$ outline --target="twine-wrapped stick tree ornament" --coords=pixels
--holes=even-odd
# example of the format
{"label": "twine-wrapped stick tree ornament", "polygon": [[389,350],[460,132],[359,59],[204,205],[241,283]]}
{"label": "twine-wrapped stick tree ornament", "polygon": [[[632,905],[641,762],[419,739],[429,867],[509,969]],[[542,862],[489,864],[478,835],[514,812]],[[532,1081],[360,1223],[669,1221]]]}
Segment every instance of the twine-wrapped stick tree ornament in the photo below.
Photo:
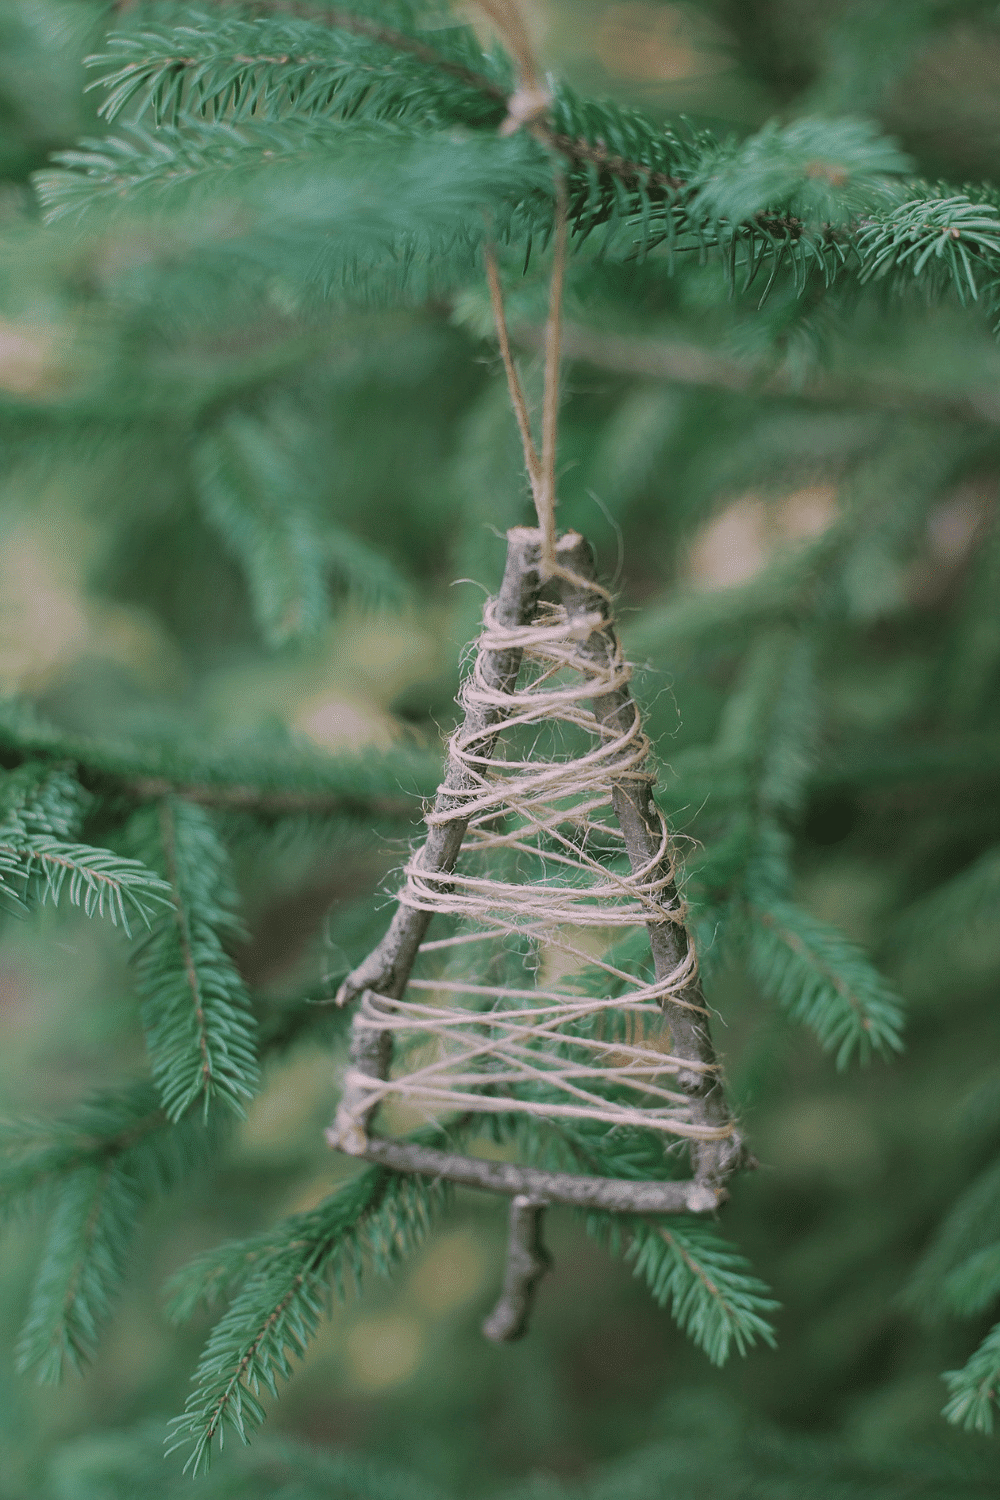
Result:
{"label": "twine-wrapped stick tree ornament", "polygon": [[[746,1159],[728,1107],[676,883],[672,842],[653,796],[649,751],[605,593],[594,581],[590,546],[571,532],[555,547],[557,600],[543,599],[542,533],[519,527],[509,533],[506,571],[499,596],[487,604],[475,662],[463,690],[464,720],[450,740],[447,774],[427,818],[428,840],[409,860],[395,915],[383,941],[346,980],[338,999],[357,1002],[343,1093],[329,1140],[341,1150],[397,1171],[418,1173],[511,1196],[510,1250],[504,1295],[484,1330],[498,1341],[523,1333],[533,1286],[548,1265],[540,1235],[542,1210],[553,1203],[648,1215],[709,1212],[724,1200],[726,1179]],[[665,1153],[686,1145],[692,1170],[690,1177],[637,1181],[491,1161],[379,1136],[372,1126],[376,1110],[389,1099],[423,1111],[514,1116],[550,1123],[585,1121],[612,1131],[643,1129],[661,1135]],[[654,968],[651,979],[636,979],[614,961],[622,936],[646,928]],[[563,755],[521,755],[518,747],[542,741],[567,747]],[[424,940],[435,914],[451,924],[450,935]],[[596,958],[587,935],[603,936],[609,951]]]}
{"label": "twine-wrapped stick tree ornament", "polygon": [[[555,464],[562,289],[567,237],[566,188],[555,170],[555,246],[547,329],[541,456],[535,447],[526,400],[511,352],[496,259],[488,247],[486,266],[496,327],[538,519],[538,529],[512,528],[501,589],[486,605],[474,662],[460,695],[465,718],[449,740],[446,776],[426,817],[427,840],[409,859],[386,937],[341,985],[337,1003],[356,1005],[340,1105],[327,1137],[337,1149],[394,1171],[429,1176],[511,1197],[504,1291],[483,1332],[497,1342],[518,1338],[526,1329],[535,1287],[550,1263],[542,1242],[542,1214],[550,1203],[637,1215],[708,1214],[724,1201],[729,1175],[750,1163],[728,1105],[676,878],[674,843],[653,795],[655,773],[614,624],[611,596],[596,580],[592,550],[578,533],[555,534]],[[480,1116],[550,1131],[653,1132],[662,1143],[663,1175],[641,1180],[480,1158],[380,1135],[374,1126],[380,1107],[391,1101],[441,1123]],[[485,8],[501,26],[522,75],[505,130],[527,125],[545,140],[544,95],[516,9],[505,1]],[[647,964],[621,966],[643,932]],[[434,917],[447,932],[427,938]],[[686,1148],[689,1175],[677,1172]]]}

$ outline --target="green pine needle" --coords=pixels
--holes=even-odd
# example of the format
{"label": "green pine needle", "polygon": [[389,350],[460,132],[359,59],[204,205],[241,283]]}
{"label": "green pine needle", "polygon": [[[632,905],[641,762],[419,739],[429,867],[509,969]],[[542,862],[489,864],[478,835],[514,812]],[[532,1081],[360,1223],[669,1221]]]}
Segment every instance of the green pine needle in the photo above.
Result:
{"label": "green pine needle", "polygon": [[1000,1296],[1000,1241],[994,1243],[970,1255],[946,1277],[942,1290],[944,1296],[956,1314],[965,1317],[974,1316],[984,1311]]}
{"label": "green pine needle", "polygon": [[10,910],[23,916],[35,905],[58,904],[63,896],[90,916],[106,916],[131,937],[130,914],[149,927],[153,914],[166,900],[170,888],[143,863],[90,845],[67,841],[79,828],[88,798],[67,770],[29,762],[0,779],[0,901]]}
{"label": "green pine needle", "polygon": [[262,1387],[277,1395],[278,1381],[290,1377],[293,1359],[302,1357],[328,1306],[332,1285],[342,1294],[345,1280],[358,1281],[366,1258],[384,1275],[421,1244],[432,1214],[446,1196],[446,1185],[367,1168],[317,1209],[288,1218],[267,1234],[203,1257],[174,1281],[173,1316],[186,1316],[201,1299],[213,1300],[236,1287],[235,1299],[208,1339],[183,1416],[173,1421],[169,1450],[191,1446],[185,1468],[196,1475],[207,1471],[215,1438],[221,1446],[227,1429],[233,1429],[247,1443],[266,1415],[259,1399]]}
{"label": "green pine needle", "polygon": [[173,1128],[166,1120],[149,1085],[143,1084],[123,1093],[98,1095],[60,1121],[13,1121],[0,1128],[0,1207],[5,1213],[22,1206],[50,1204],[50,1217],[27,1316],[18,1345],[18,1368],[33,1371],[41,1382],[56,1382],[69,1365],[80,1369],[93,1355],[116,1296],[126,1276],[131,1249],[141,1212],[152,1196],[165,1192],[202,1159],[212,1138],[196,1122]]}
{"label": "green pine needle", "polygon": [[855,1055],[865,1063],[875,1051],[885,1054],[902,1049],[901,1030],[903,1019],[902,1004],[862,951],[838,930],[790,902],[769,898],[766,905],[748,907],[747,950],[751,972],[765,993],[813,1031],[825,1050],[835,1051],[837,1068],[844,1068]]}
{"label": "green pine needle", "polygon": [[994,1409],[1000,1399],[1000,1323],[987,1335],[965,1365],[959,1370],[945,1372],[943,1378],[950,1392],[950,1398],[944,1409],[944,1414],[950,1423],[987,1434],[993,1433]]}
{"label": "green pine needle", "polygon": [[173,897],[170,909],[161,915],[135,956],[136,983],[143,1000],[142,1014],[153,1071],[169,1119],[178,1120],[198,1101],[206,1113],[215,1099],[240,1116],[257,1087],[259,1072],[256,1051],[256,1028],[246,988],[225,945],[241,936],[227,854],[206,810],[179,799],[168,798],[133,815],[128,835],[146,858],[164,871]]}
{"label": "green pine needle", "polygon": [[258,625],[269,644],[278,646],[315,637],[327,618],[327,592],[323,557],[316,524],[307,504],[308,484],[297,461],[294,439],[285,442],[272,425],[235,412],[202,439],[193,456],[198,494],[206,517],[244,569]]}
{"label": "green pine needle", "polygon": [[897,941],[908,945],[940,942],[944,933],[954,938],[960,931],[969,934],[983,929],[995,921],[1000,897],[1000,848],[991,848],[955,876],[935,886],[933,890],[902,913],[897,926]]}
{"label": "green pine needle", "polygon": [[[134,121],[148,116],[154,125],[176,124],[184,116],[233,121],[332,118],[376,121],[410,116],[438,124],[447,122],[496,128],[505,113],[500,99],[458,75],[461,69],[499,91],[508,71],[484,53],[469,28],[435,29],[433,54],[443,66],[429,66],[427,60],[371,36],[317,20],[287,16],[246,18],[211,14],[193,8],[169,25],[143,25],[140,31],[110,36],[107,51],[87,60],[103,74],[90,88],[108,90],[99,112],[110,123],[127,111]],[[427,38],[414,27],[427,55]],[[398,15],[392,30],[400,35]]]}
{"label": "green pine needle", "polygon": [[632,1263],[634,1274],[646,1283],[659,1306],[668,1307],[678,1325],[716,1366],[725,1364],[733,1347],[742,1355],[760,1339],[773,1347],[776,1338],[768,1315],[779,1307],[764,1283],[750,1273],[749,1262],[709,1226],[682,1219],[652,1222],[628,1216],[588,1215],[588,1232],[608,1243],[614,1253],[622,1253],[623,1235],[628,1237],[624,1257]]}

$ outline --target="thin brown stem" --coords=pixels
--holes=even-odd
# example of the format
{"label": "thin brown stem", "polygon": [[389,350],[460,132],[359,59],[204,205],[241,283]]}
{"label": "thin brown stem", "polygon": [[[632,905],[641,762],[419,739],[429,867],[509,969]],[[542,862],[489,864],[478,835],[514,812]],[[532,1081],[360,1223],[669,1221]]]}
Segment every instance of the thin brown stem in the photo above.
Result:
{"label": "thin brown stem", "polygon": [[509,1342],[519,1339],[526,1333],[538,1283],[551,1268],[552,1261],[542,1241],[542,1226],[546,1202],[522,1194],[512,1198],[510,1206],[507,1253],[503,1286],[500,1298],[492,1312],[482,1325],[483,1335],[494,1342]]}
{"label": "thin brown stem", "polygon": [[[722,1181],[673,1180],[651,1181],[583,1175],[488,1160],[426,1147],[410,1141],[369,1135],[347,1154],[397,1172],[415,1174],[505,1196],[525,1196],[544,1202],[582,1208],[650,1215],[711,1212],[729,1197]],[[335,1125],[326,1132],[329,1144],[343,1151],[345,1141]]]}
{"label": "thin brown stem", "polygon": [[417,805],[416,798],[358,797],[332,792],[267,789],[245,784],[203,784],[173,781],[159,775],[122,780],[121,791],[141,801],[157,801],[166,796],[173,795],[185,801],[222,809],[256,812],[265,817],[301,814],[328,816],[341,812],[370,816],[410,817]]}

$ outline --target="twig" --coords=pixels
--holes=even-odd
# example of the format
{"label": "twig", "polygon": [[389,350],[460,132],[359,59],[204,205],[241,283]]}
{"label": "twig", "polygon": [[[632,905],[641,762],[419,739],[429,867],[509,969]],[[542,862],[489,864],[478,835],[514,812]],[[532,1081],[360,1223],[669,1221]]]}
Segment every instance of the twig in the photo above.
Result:
{"label": "twig", "polygon": [[[336,1000],[341,1005],[355,1001],[367,988],[389,998],[399,998],[405,988],[418,949],[432,914],[400,904],[380,945],[343,981]],[[497,623],[510,629],[524,626],[532,620],[542,584],[538,533],[525,528],[513,528],[508,534],[508,552],[504,576],[496,605]],[[439,816],[455,808],[454,818],[432,825],[418,858],[421,872],[445,875],[453,871],[468,823],[455,796],[467,788],[466,772],[459,762],[452,760],[435,800],[434,811]],[[489,686],[507,692],[517,680],[522,654],[520,648],[487,653],[482,672]],[[478,755],[489,756],[496,741],[483,733],[502,719],[501,710],[471,706],[466,713],[462,734],[479,738]]]}
{"label": "twig", "polygon": [[[370,1135],[360,1150],[347,1153],[397,1172],[418,1174],[505,1196],[525,1196],[550,1203],[615,1212],[658,1214],[705,1213],[717,1208],[729,1195],[720,1183],[700,1183],[692,1180],[646,1181],[590,1176],[545,1170],[519,1164],[488,1161],[458,1153],[445,1152],[406,1141]],[[343,1150],[336,1126],[326,1132],[329,1144]]]}
{"label": "twig", "polygon": [[[731,1126],[731,1117],[719,1071],[697,970],[678,1000],[664,1002],[672,1037],[672,1052],[696,1065],[677,1074],[677,1082],[691,1098],[694,1122],[710,1129]],[[582,644],[582,653],[602,665],[616,656],[618,647],[606,592],[594,583],[594,558],[588,542],[572,532],[562,539],[565,571],[560,573],[560,593],[570,619],[598,612],[604,623]],[[661,822],[652,794],[654,777],[612,783],[612,801],[633,871],[648,870],[654,879],[667,869],[649,870],[661,846]],[[720,1183],[747,1160],[739,1134],[733,1131],[719,1138],[689,1143],[697,1181]],[[690,939],[682,923],[649,922],[648,929],[657,980],[674,973],[686,955]],[[594,711],[599,723],[617,737],[629,729],[639,715],[627,684],[615,692],[594,700]],[[678,899],[673,882],[665,887],[657,900],[669,905]]]}
{"label": "twig", "polygon": [[506,1264],[502,1293],[492,1313],[482,1324],[483,1335],[494,1342],[509,1342],[519,1339],[526,1331],[538,1283],[552,1266],[552,1260],[542,1241],[542,1229],[545,1201],[519,1195],[512,1199],[510,1207]]}

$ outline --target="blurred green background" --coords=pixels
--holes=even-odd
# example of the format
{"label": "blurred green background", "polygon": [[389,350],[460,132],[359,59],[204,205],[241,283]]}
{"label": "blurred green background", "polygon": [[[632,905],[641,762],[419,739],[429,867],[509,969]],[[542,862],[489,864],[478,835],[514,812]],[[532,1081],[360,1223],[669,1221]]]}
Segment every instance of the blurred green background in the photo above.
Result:
{"label": "blurred green background", "polygon": [[[464,1194],[414,1263],[338,1308],[274,1410],[253,1471],[228,1450],[218,1469],[244,1494],[279,1492],[282,1435],[371,1460],[370,1493],[394,1496],[398,1469],[455,1495],[660,1494],[656,1474],[680,1474],[678,1495],[994,1494],[990,1441],[945,1426],[940,1371],[960,1365],[990,1322],[923,1318],[905,1290],[943,1215],[995,1145],[995,1125],[968,1107],[997,1055],[1000,924],[986,921],[954,943],[901,941],[895,914],[997,837],[995,645],[955,666],[963,607],[997,504],[1000,350],[975,310],[865,301],[791,332],[764,390],[751,377],[764,344],[754,298],[721,301],[718,268],[691,266],[654,296],[637,270],[633,296],[586,340],[588,307],[570,292],[560,520],[588,531],[618,586],[626,646],[647,665],[642,686],[662,761],[693,753],[713,735],[735,668],[726,608],[830,527],[845,489],[891,491],[900,502],[855,561],[851,623],[822,666],[825,760],[798,828],[798,898],[869,947],[910,1003],[906,1053],[845,1074],[732,972],[713,982],[720,1046],[761,1169],[735,1183],[723,1224],[780,1298],[779,1345],[713,1371],[622,1266],[587,1241],[568,1210],[550,1213],[555,1263],[527,1341],[495,1349],[478,1334],[499,1282],[504,1205]],[[295,735],[336,754],[402,746],[424,764],[436,756],[483,593],[499,579],[505,526],[528,518],[517,445],[478,293],[419,309],[338,311],[306,328],[275,306],[235,332],[148,307],[143,246],[109,235],[85,252],[39,233],[27,180],[56,151],[98,128],[83,62],[113,21],[90,0],[5,0],[0,20],[0,391],[6,447],[0,514],[0,686],[74,734],[202,743]],[[582,89],[744,134],[773,116],[811,112],[872,114],[930,175],[1000,177],[1000,26],[990,5],[742,0],[697,4],[548,0],[531,8],[542,58]],[[341,1170],[324,1145],[335,1063],[319,1045],[302,1045],[274,1065],[218,1170],[155,1210],[135,1254],[133,1279],[93,1370],[52,1392],[13,1374],[12,1347],[38,1250],[33,1220],[8,1226],[0,1284],[0,1493],[100,1500],[180,1483],[158,1456],[163,1421],[180,1409],[208,1322],[171,1330],[162,1315],[162,1281],[198,1250],[319,1202]],[[0,935],[0,1108],[47,1115],[143,1063],[122,941],[100,925],[50,910]],[[341,971],[385,921],[384,878],[400,855],[399,837],[371,827],[301,827],[239,854],[252,934],[240,964],[254,988],[279,996]],[[280,605],[257,616],[242,573],[199,514],[187,456],[211,417],[230,409],[240,417],[267,409],[315,506],[314,544],[328,549],[329,619],[320,600],[311,639],[284,641]],[[943,703],[968,749],[968,770],[943,784],[865,770],[865,746],[920,743]],[[529,361],[543,279],[531,274],[513,311]],[[678,620],[680,605],[718,623],[706,641]],[[996,593],[985,574],[987,636]],[[330,1470],[330,1494],[355,1493]]]}

